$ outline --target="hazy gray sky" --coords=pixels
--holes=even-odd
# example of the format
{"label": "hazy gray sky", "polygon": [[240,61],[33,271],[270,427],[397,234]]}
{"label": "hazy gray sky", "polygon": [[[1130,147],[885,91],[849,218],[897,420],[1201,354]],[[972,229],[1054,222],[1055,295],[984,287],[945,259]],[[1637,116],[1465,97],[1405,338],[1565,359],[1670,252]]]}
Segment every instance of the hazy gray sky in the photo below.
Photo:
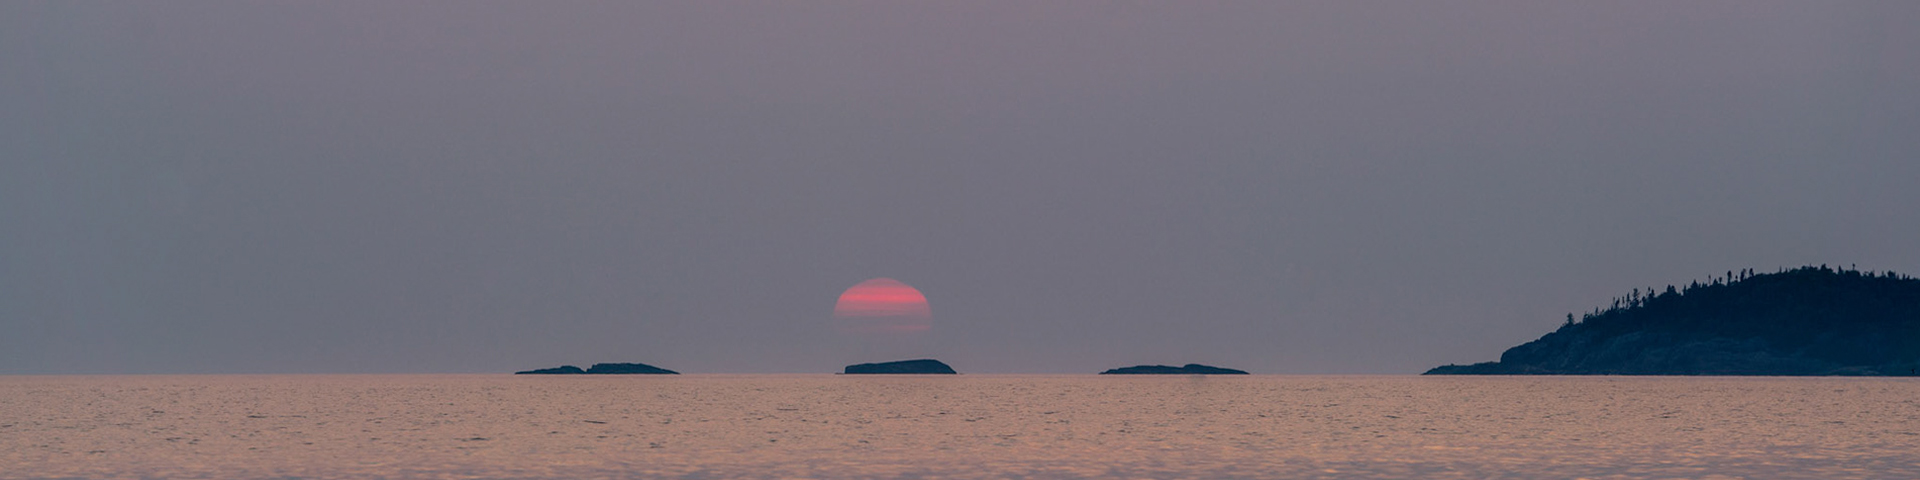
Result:
{"label": "hazy gray sky", "polygon": [[1139,363],[1210,363],[1265,373],[1414,373],[1439,363],[1484,361],[1632,288],[1680,283],[1729,270],[1827,263],[1920,274],[1920,1],[1540,2],[1502,2],[783,2],[130,2],[0,2],[0,373],[490,372],[602,361],[642,361],[687,372],[822,372],[887,355],[830,327],[836,294],[868,277],[894,277],[926,292],[935,326],[916,348],[965,372],[1086,372]]}

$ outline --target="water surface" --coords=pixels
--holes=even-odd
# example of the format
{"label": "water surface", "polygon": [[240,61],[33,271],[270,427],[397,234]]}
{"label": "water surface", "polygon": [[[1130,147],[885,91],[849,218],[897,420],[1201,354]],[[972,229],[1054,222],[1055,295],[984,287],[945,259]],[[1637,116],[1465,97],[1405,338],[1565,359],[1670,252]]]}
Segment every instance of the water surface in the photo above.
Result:
{"label": "water surface", "polygon": [[806,477],[832,478],[1920,478],[1920,380],[1886,378],[1111,376],[968,375],[929,377],[802,375],[559,376],[459,375],[289,376],[0,376],[0,478],[71,477],[94,478],[462,478],[485,477],[660,478]]}

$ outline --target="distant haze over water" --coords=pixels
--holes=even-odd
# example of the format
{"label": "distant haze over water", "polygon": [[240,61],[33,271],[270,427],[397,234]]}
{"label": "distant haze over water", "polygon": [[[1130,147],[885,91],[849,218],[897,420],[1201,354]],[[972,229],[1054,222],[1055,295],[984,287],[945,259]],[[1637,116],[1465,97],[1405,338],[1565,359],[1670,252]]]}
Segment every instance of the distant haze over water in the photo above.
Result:
{"label": "distant haze over water", "polygon": [[[1090,373],[1125,365],[1205,363],[1263,373],[1416,373],[1439,364],[1481,362],[1637,287],[1686,283],[1730,270],[1828,264],[1920,274],[1920,1],[1697,0],[1663,1],[1416,0],[1412,1],[744,0],[553,2],[500,0],[120,1],[0,0],[0,374],[341,373],[478,373],[596,362],[644,362],[684,372],[819,373],[862,362],[933,356],[972,373]],[[924,292],[936,317],[917,339],[859,339],[842,330],[927,326],[828,319],[847,287],[884,276]]]}
{"label": "distant haze over water", "polygon": [[1483,377],[1093,376],[966,375],[935,378],[810,375],[693,375],[666,377],[517,377],[502,375],[413,375],[409,376],[0,376],[0,478],[502,478],[1274,478],[1690,478],[1865,479],[1920,478],[1920,381],[1887,378]]}

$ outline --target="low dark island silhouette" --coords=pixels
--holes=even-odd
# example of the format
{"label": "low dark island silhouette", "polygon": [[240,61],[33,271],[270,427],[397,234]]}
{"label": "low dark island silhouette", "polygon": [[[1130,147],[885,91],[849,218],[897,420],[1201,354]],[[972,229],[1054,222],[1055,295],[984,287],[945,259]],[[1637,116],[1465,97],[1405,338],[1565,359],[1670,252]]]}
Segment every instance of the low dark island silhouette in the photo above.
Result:
{"label": "low dark island silhouette", "polygon": [[679,374],[677,372],[640,363],[600,363],[583,370],[576,366],[568,365],[552,368],[515,372],[518,375],[534,374],[539,375],[570,374],[592,374],[596,375],[611,374]]}
{"label": "low dark island silhouette", "polygon": [[946,364],[934,359],[918,359],[878,363],[866,363],[847,366],[844,370],[844,374],[958,374],[955,370]]}
{"label": "low dark island silhouette", "polygon": [[1188,364],[1181,367],[1176,367],[1161,365],[1147,365],[1110,369],[1099,373],[1103,375],[1190,375],[1194,374],[1207,375],[1248,375],[1247,371],[1196,364]]}
{"label": "low dark island silhouette", "polygon": [[1562,327],[1540,338],[1505,351],[1497,362],[1441,366],[1425,372],[1429,375],[1516,375],[1539,374],[1590,375],[1652,375],[1909,376],[1920,372],[1920,280],[1899,274],[1828,268],[1824,265],[1763,274],[1743,271],[1655,294],[1651,288],[1616,299],[1610,309],[1597,309],[1576,321],[1571,313]]}

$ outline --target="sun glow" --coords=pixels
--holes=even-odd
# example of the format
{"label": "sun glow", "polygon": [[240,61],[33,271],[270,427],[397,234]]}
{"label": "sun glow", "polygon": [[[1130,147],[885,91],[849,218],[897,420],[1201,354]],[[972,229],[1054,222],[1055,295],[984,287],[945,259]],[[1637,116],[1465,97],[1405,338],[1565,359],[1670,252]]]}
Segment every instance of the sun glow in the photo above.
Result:
{"label": "sun glow", "polygon": [[840,295],[834,310],[834,325],[841,331],[853,333],[901,333],[925,331],[931,329],[931,312],[925,297],[919,290],[891,278],[874,278],[852,286]]}

